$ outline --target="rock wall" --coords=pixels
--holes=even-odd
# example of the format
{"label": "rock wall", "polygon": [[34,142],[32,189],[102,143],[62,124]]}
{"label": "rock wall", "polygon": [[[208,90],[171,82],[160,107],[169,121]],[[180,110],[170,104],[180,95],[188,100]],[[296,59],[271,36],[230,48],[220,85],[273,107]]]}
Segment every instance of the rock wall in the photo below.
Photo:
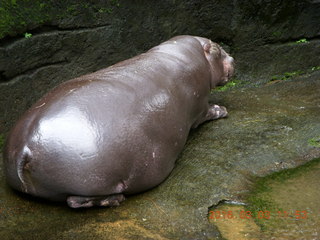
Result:
{"label": "rock wall", "polygon": [[97,70],[140,53],[175,35],[184,34],[204,36],[222,44],[235,57],[237,65],[237,77],[250,83],[259,83],[269,81],[272,75],[295,71],[305,71],[320,66],[320,0],[283,1],[271,0],[267,1],[187,0],[134,0],[130,1],[120,0],[103,1],[99,0],[84,1],[69,0],[63,1],[45,0],[2,0],[0,6],[0,132],[6,132],[26,109],[50,89],[62,82],[79,75]]}

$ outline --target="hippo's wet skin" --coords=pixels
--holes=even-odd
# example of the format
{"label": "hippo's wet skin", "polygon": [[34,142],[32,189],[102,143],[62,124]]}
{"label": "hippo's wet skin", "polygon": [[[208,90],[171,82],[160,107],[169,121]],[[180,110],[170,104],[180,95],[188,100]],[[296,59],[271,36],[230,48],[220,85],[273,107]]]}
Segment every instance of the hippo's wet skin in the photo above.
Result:
{"label": "hippo's wet skin", "polygon": [[145,53],[102,70],[63,83],[43,97],[25,113],[12,130],[7,140],[4,155],[5,170],[7,181],[13,188],[29,194],[57,201],[67,201],[70,207],[115,206],[125,199],[123,195],[137,193],[151,188],[162,182],[172,170],[177,157],[186,142],[190,128],[194,128],[205,121],[225,117],[227,113],[225,108],[214,105],[210,107],[208,103],[208,97],[211,89],[218,85],[224,84],[233,73],[233,59],[219,46],[208,39],[190,36],[178,36],[155,47]]}

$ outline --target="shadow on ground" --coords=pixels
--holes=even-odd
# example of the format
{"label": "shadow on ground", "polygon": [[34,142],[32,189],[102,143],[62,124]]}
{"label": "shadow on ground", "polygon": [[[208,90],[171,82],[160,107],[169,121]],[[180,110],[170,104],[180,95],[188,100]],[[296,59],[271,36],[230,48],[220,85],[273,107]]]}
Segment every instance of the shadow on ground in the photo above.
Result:
{"label": "shadow on ground", "polygon": [[203,124],[200,128],[192,132],[174,170],[167,180],[158,187],[145,193],[129,197],[121,206],[114,208],[79,210],[71,210],[64,204],[55,204],[26,197],[11,191],[5,183],[2,171],[0,177],[0,231],[1,239],[99,239],[221,239],[220,235],[216,228],[208,222],[208,208],[222,200],[239,200],[251,188],[253,176],[263,176],[272,172],[295,167],[320,156],[320,148],[311,144],[313,139],[320,139],[320,72],[316,72],[311,75],[307,75],[288,81],[266,85],[259,88],[236,89],[212,95],[211,102],[227,106],[230,114],[228,118]]}

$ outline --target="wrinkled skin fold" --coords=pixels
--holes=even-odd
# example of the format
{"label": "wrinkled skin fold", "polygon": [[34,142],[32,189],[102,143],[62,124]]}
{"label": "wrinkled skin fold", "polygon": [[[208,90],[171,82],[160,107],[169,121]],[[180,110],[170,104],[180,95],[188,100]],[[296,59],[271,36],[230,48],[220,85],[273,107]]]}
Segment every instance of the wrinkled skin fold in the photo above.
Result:
{"label": "wrinkled skin fold", "polygon": [[7,182],[14,189],[36,196],[56,201],[67,201],[68,205],[73,208],[99,206],[116,206],[125,199],[125,195],[137,193],[153,188],[165,180],[172,170],[178,155],[182,150],[191,129],[206,121],[226,117],[227,113],[226,109],[217,105],[209,106],[208,101],[210,90],[216,86],[225,84],[233,73],[233,59],[217,44],[205,38],[190,36],[177,36],[157,46],[142,54],[99,71],[70,80],[56,87],[37,102],[23,115],[9,134],[4,151],[4,165]]}

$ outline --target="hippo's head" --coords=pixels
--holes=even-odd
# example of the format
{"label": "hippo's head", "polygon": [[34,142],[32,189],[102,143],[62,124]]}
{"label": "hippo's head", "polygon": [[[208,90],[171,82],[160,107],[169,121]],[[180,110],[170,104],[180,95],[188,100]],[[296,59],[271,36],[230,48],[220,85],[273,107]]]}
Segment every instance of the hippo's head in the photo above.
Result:
{"label": "hippo's head", "polygon": [[200,37],[196,37],[200,42],[203,47],[205,55],[211,67],[212,75],[211,83],[211,87],[213,88],[218,85],[223,85],[227,83],[234,73],[234,59],[227,53],[225,51],[221,46],[216,43],[215,43],[208,39]]}

